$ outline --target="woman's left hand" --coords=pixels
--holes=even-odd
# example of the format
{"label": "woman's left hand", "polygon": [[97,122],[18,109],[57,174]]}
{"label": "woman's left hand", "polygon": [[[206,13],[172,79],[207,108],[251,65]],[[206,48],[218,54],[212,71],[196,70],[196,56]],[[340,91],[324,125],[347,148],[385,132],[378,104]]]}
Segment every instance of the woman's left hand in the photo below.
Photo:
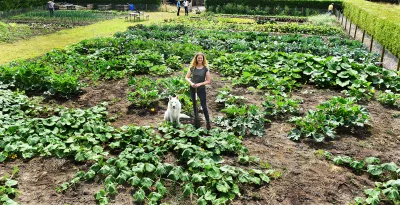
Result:
{"label": "woman's left hand", "polygon": [[194,86],[192,87],[196,88],[200,86],[199,84],[194,84]]}

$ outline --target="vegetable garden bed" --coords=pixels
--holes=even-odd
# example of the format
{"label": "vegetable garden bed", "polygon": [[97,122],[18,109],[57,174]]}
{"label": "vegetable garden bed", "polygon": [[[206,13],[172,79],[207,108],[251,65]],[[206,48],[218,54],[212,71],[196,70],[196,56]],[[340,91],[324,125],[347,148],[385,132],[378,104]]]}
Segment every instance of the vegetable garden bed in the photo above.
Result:
{"label": "vegetable garden bed", "polygon": [[[0,174],[10,171],[12,165],[20,165],[20,203],[37,200],[42,204],[67,203],[108,203],[122,204],[136,201],[175,203],[221,204],[228,201],[247,204],[346,204],[354,202],[355,197],[364,195],[363,188],[373,188],[374,178],[359,173],[378,169],[399,171],[398,166],[377,165],[369,159],[362,165],[352,163],[370,156],[380,157],[381,161],[398,163],[400,91],[400,74],[375,66],[377,55],[368,53],[360,42],[344,39],[341,35],[325,37],[288,34],[272,35],[245,27],[250,31],[234,32],[211,26],[206,30],[188,26],[164,23],[159,25],[133,27],[112,37],[86,40],[65,49],[55,50],[38,59],[27,62],[18,62],[0,67],[2,82],[9,84],[0,90],[1,101],[0,159],[6,163],[0,170]],[[192,109],[183,77],[194,52],[203,51],[211,62],[212,83],[208,89],[208,103],[215,128],[210,132],[187,125],[175,128],[163,123],[163,112],[166,108],[165,97],[178,93],[185,113],[190,115]],[[43,175],[31,174],[47,185],[45,190],[31,190],[27,184],[35,185],[35,181],[26,180],[27,174],[39,172]],[[7,90],[17,88],[31,95],[45,96],[45,100],[27,98],[24,94]],[[351,160],[339,164],[341,157],[329,162],[331,154],[352,156]],[[375,190],[381,199],[391,199],[392,195]],[[395,175],[381,176],[379,180],[398,179]],[[52,162],[47,166],[30,167],[42,162]],[[345,167],[346,163],[359,170],[355,173]],[[73,171],[66,171],[61,165],[77,168]],[[367,194],[369,200],[376,200],[377,195]],[[33,159],[27,164],[20,158]],[[55,108],[58,104],[69,108]],[[33,199],[29,194],[40,196]],[[101,105],[105,101],[109,105]]]}
{"label": "vegetable garden bed", "polygon": [[0,28],[0,43],[3,42],[10,43],[19,40],[23,39],[27,39],[34,36],[43,35],[55,32],[61,30],[71,28],[78,26],[83,26],[95,23],[96,22],[117,17],[117,13],[113,12],[106,14],[96,11],[56,11],[53,17],[50,18],[49,11],[31,11],[26,13],[10,17],[2,20],[6,23],[1,23]]}

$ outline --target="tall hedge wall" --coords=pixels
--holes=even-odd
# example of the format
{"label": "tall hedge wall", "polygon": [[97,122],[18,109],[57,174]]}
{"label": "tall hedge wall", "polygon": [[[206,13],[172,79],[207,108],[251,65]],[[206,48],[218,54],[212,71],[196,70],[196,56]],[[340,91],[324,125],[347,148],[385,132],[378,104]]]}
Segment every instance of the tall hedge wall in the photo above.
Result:
{"label": "tall hedge wall", "polygon": [[344,13],[346,17],[350,19],[353,23],[357,25],[368,33],[369,35],[373,35],[374,38],[396,56],[400,56],[400,8],[393,7],[389,4],[387,5],[370,2],[363,0],[344,0]]}
{"label": "tall hedge wall", "polygon": [[291,8],[298,7],[296,8],[301,8],[301,7],[305,8],[322,9],[327,9],[330,3],[333,3],[337,5],[337,6],[341,6],[343,1],[341,0],[206,0],[205,5],[206,3],[206,7],[212,6],[223,5],[229,3],[245,5],[253,7],[259,6],[263,7],[268,6],[268,7],[281,6],[287,6]]}
{"label": "tall hedge wall", "polygon": [[400,0],[369,0],[367,1],[376,2],[390,3],[393,4],[400,4]]}
{"label": "tall hedge wall", "polygon": [[15,9],[22,8],[28,8],[41,6],[45,4],[49,0],[0,0],[0,11]]}
{"label": "tall hedge wall", "polygon": [[[157,6],[161,4],[161,0],[53,0],[55,3],[60,2],[66,2],[74,4],[82,5],[91,4],[99,5],[100,4],[126,4],[128,3],[140,5],[157,5]],[[42,6],[46,5],[46,3],[50,0],[0,0],[0,11],[15,9],[22,8],[28,8]]]}
{"label": "tall hedge wall", "polygon": [[91,4],[114,4],[112,5],[119,4],[128,4],[126,3],[135,4],[146,4],[150,5],[155,4],[159,5],[161,4],[161,0],[71,0],[66,2],[82,5]]}

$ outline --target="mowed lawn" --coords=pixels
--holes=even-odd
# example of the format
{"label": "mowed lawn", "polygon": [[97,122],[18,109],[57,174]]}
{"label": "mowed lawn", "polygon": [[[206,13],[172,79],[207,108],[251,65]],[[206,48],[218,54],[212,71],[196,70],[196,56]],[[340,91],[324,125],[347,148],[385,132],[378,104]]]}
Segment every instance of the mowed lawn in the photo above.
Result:
{"label": "mowed lawn", "polygon": [[39,36],[27,40],[23,40],[12,43],[4,44],[0,44],[0,64],[5,64],[15,60],[22,60],[36,57],[44,54],[55,48],[63,48],[66,46],[83,41],[81,40],[97,37],[105,37],[110,36],[119,31],[125,31],[128,26],[139,24],[149,24],[168,18],[175,17],[176,13],[158,12],[149,12],[150,20],[138,22],[133,22],[125,21],[124,17],[104,21],[89,25],[60,31],[49,35]]}

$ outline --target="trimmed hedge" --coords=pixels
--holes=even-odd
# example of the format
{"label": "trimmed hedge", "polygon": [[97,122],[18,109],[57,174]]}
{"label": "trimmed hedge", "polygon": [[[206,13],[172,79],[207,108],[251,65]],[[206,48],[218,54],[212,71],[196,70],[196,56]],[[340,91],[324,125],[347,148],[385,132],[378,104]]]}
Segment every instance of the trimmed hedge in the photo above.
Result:
{"label": "trimmed hedge", "polygon": [[209,6],[211,6],[215,7],[219,5],[225,5],[229,3],[231,3],[239,5],[244,5],[252,7],[256,7],[259,6],[263,7],[267,6],[272,8],[273,7],[280,6],[282,7],[287,6],[291,8],[301,8],[326,9],[326,11],[329,5],[329,4],[334,3],[337,9],[337,7],[341,7],[343,1],[341,0],[256,0],[258,1],[252,0],[206,0],[205,5],[206,3],[207,10]]}
{"label": "trimmed hedge", "polygon": [[367,1],[376,2],[390,3],[393,4],[400,4],[400,0],[369,0]]}
{"label": "trimmed hedge", "polygon": [[315,15],[326,12],[326,9],[315,9],[305,8],[305,9],[294,7],[296,8],[290,8],[287,6],[283,7],[279,6],[273,8],[266,6],[264,7],[258,6],[254,8],[246,5],[238,5],[230,3],[224,5],[215,7],[213,6],[209,6],[207,10],[212,12],[226,14],[237,14],[258,15],[262,15],[266,16],[270,15],[287,16],[306,16]]}
{"label": "trimmed hedge", "polygon": [[375,39],[387,49],[395,55],[400,56],[400,9],[388,4],[387,5],[364,1],[365,0],[344,0],[344,13],[346,17],[350,19],[353,23],[357,25],[368,33],[369,35],[373,35],[374,39]]}
{"label": "trimmed hedge", "polygon": [[48,1],[49,0],[0,0],[0,11],[10,10],[14,9],[23,8],[29,8],[41,6],[45,5]]}
{"label": "trimmed hedge", "polygon": [[138,4],[159,5],[161,4],[161,0],[73,0],[69,2],[80,5],[93,4],[99,5],[108,4],[114,4],[112,5],[121,4],[128,4],[126,3],[133,4]]}

